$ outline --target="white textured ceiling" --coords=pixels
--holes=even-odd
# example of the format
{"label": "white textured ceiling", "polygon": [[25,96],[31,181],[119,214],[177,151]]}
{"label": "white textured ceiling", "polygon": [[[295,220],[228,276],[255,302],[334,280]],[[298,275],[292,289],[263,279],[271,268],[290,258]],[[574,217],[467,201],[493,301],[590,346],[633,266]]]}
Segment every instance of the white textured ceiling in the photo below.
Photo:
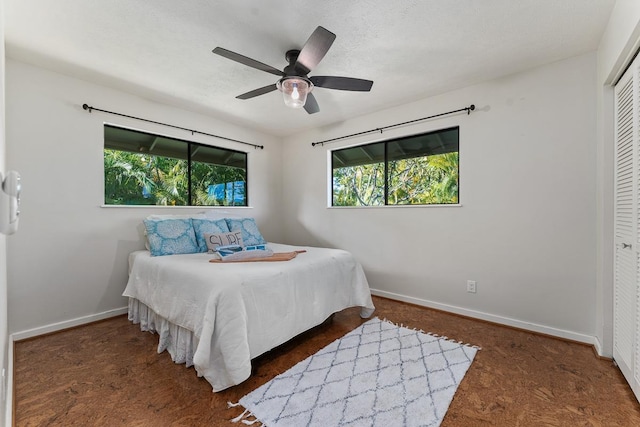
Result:
{"label": "white textured ceiling", "polygon": [[[222,0],[5,0],[6,47],[8,56],[165,103],[203,113],[279,136],[329,124],[595,50],[606,25],[615,0],[316,0]],[[285,107],[278,91],[248,100],[235,99],[236,95],[276,82],[278,77],[231,61],[210,52],[214,47],[220,46],[280,69],[287,65],[283,54],[288,50],[301,47],[315,28],[320,25],[335,33],[337,38],[327,55],[310,75],[336,75],[374,80],[370,93],[349,92],[317,88],[313,90],[321,111],[312,115]],[[125,113],[146,117],[144,111],[121,111]],[[91,100],[95,107],[109,109],[98,100]]]}

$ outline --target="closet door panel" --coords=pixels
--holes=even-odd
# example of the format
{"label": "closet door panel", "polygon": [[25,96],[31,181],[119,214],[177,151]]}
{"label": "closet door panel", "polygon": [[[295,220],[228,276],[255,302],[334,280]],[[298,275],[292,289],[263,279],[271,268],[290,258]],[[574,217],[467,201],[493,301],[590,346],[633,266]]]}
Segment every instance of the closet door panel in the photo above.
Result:
{"label": "closet door panel", "polygon": [[638,250],[640,243],[640,227],[638,190],[640,186],[638,182],[640,163],[638,153],[638,87],[635,70],[637,67],[632,66],[616,86],[615,111],[616,116],[615,183],[614,231],[615,235],[614,306],[614,357],[623,374],[634,390],[637,389],[636,370],[638,363],[637,347],[638,295],[637,285],[640,279],[640,258]]}
{"label": "closet door panel", "polygon": [[635,215],[636,237],[634,246],[636,255],[636,276],[633,286],[633,291],[630,296],[633,300],[633,305],[635,309],[634,317],[635,333],[635,338],[632,349],[634,360],[633,380],[629,382],[638,400],[640,401],[640,59],[636,58],[631,66],[633,93],[633,105],[632,136],[634,148],[635,164],[634,168],[635,174],[635,206],[636,210]]}

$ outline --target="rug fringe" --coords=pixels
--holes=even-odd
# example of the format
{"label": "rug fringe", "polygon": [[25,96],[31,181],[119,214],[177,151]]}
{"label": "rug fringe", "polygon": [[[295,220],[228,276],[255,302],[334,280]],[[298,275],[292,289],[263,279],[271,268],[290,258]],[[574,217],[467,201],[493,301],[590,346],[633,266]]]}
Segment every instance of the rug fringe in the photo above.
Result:
{"label": "rug fringe", "polygon": [[401,323],[397,323],[389,320],[387,318],[383,318],[382,321],[388,323],[392,324],[392,325],[416,331],[436,338],[442,339],[459,344],[478,350],[482,350],[482,347],[461,341],[457,341],[446,336],[430,332],[427,332],[421,329],[416,328],[412,328]]}
{"label": "rug fringe", "polygon": [[[251,421],[246,420],[242,420],[242,424],[243,423],[247,425],[251,425],[257,422],[260,422],[257,418]],[[265,424],[261,423],[260,424],[255,427],[264,427],[264,425]]]}
{"label": "rug fringe", "polygon": [[251,414],[252,413],[246,414],[250,411],[247,409],[245,409],[241,414],[231,420],[232,422],[236,423],[243,419],[246,416],[250,416]]}
{"label": "rug fringe", "polygon": [[[241,422],[246,425],[252,425],[256,423],[261,423],[254,427],[265,427],[265,425],[252,413],[246,408],[241,414],[234,418],[229,421],[236,423]],[[227,402],[228,408],[236,407],[241,406],[240,402],[237,403]],[[249,418],[253,417],[253,420],[249,419]]]}

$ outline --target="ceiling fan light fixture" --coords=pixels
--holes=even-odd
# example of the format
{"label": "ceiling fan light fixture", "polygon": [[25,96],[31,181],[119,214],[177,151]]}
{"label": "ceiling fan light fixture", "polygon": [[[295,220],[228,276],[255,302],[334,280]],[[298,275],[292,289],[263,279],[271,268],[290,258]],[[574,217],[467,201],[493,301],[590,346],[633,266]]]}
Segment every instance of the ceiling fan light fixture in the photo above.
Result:
{"label": "ceiling fan light fixture", "polygon": [[293,76],[295,77],[286,77],[278,81],[276,85],[278,89],[282,92],[285,105],[292,108],[302,108],[306,102],[308,93],[312,92],[314,85],[310,80],[306,78]]}

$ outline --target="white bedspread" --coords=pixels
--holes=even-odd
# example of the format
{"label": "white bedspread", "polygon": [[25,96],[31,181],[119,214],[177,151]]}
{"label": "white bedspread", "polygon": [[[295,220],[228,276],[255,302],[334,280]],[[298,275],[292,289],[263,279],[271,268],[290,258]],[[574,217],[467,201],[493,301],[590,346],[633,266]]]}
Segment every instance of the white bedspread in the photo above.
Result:
{"label": "white bedspread", "polygon": [[193,363],[198,375],[206,378],[216,392],[242,382],[250,376],[252,359],[321,323],[334,313],[349,307],[361,306],[361,317],[370,317],[374,310],[369,287],[361,265],[345,250],[292,246],[270,243],[270,248],[275,252],[288,252],[298,249],[308,250],[292,260],[283,262],[209,263],[213,255],[207,253],[151,257],[148,251],[135,252],[131,257],[132,264],[128,283],[123,295],[140,301],[164,318],[181,327],[192,331],[198,341]]}

